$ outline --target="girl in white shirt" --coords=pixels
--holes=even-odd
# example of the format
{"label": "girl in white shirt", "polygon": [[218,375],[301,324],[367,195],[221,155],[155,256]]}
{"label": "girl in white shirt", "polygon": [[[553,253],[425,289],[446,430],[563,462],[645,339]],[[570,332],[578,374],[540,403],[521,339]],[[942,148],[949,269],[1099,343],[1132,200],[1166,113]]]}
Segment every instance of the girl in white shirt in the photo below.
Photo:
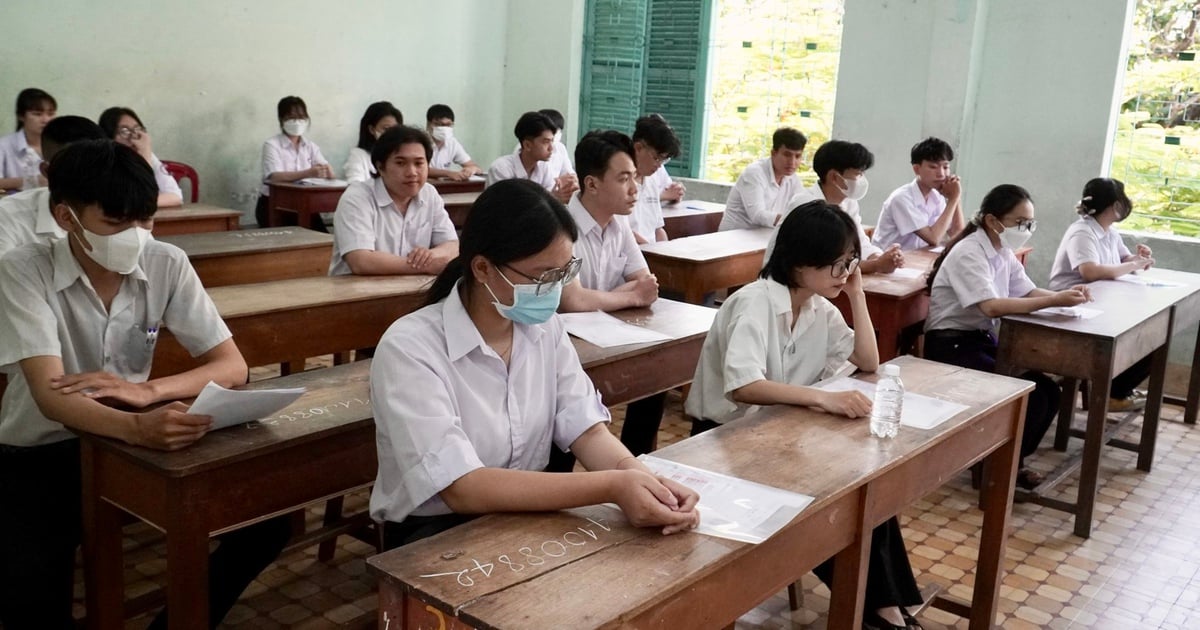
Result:
{"label": "girl in white shirt", "polygon": [[[1005,184],[992,189],[982,200],[979,212],[936,260],[928,278],[930,301],[925,333],[924,355],[927,359],[993,373],[998,345],[996,336],[999,318],[1004,315],[1029,313],[1049,306],[1074,306],[1090,300],[1090,294],[1084,285],[1057,292],[1036,288],[1013,253],[1025,243],[1035,230],[1034,209],[1029,193],[1020,186]],[[1022,460],[1033,453],[1058,413],[1061,388],[1045,374],[1029,371],[1020,376],[1035,383],[1035,389],[1029,396],[1020,451]],[[1017,475],[1017,485],[1029,491],[1041,483],[1043,475],[1021,465]]]}
{"label": "girl in white shirt", "polygon": [[[738,290],[722,306],[707,337],[685,407],[693,422],[693,435],[740,418],[760,406],[782,404],[812,407],[854,419],[870,417],[871,401],[858,391],[827,392],[811,385],[831,375],[847,361],[865,371],[875,371],[879,362],[875,336],[862,287],[860,267],[861,248],[855,220],[836,206],[817,199],[799,206],[786,215],[778,231],[778,244],[756,281]],[[887,629],[921,627],[904,607],[919,605],[922,601],[905,549],[898,520],[893,517],[873,530],[865,599],[864,627]],[[831,300],[844,291],[850,299],[855,329],[850,329]],[[833,560],[827,561],[813,571],[829,585],[833,577]]]}
{"label": "girl in white shirt", "polygon": [[[383,524],[385,545],[390,548],[420,539],[485,513],[554,510],[606,502],[616,503],[634,525],[662,527],[665,535],[697,526],[696,492],[652,474],[608,430],[609,415],[584,371],[560,320],[554,316],[563,285],[576,276],[581,262],[572,255],[577,229],[566,209],[538,184],[523,180],[506,180],[489,187],[477,200],[462,233],[460,255],[446,267],[431,287],[427,306],[396,321],[381,338],[371,370],[371,392],[376,414],[379,467],[370,502],[371,517]],[[552,443],[572,450],[590,473],[544,473]]]}
{"label": "girl in white shirt", "polygon": [[371,158],[371,152],[377,139],[390,128],[403,125],[403,114],[388,101],[379,101],[371,104],[364,113],[360,121],[359,134],[357,146],[349,151],[343,170],[345,178],[349,183],[369,181],[375,171]]}
{"label": "girl in white shirt", "polygon": [[151,138],[141,120],[133,110],[125,107],[113,107],[103,111],[98,120],[98,124],[109,138],[119,143],[134,149],[149,163],[154,172],[158,191],[157,204],[158,208],[178,206],[183,204],[182,191],[176,180],[167,171],[163,163],[153,152],[151,145]]}
{"label": "girl in white shirt", "polygon": [[[287,96],[280,100],[277,106],[277,113],[281,133],[266,140],[263,145],[262,158],[263,184],[260,189],[260,196],[256,208],[256,219],[260,227],[267,227],[269,200],[268,182],[293,182],[310,177],[331,178],[335,175],[316,143],[304,137],[309,128],[310,120],[305,102],[299,96]],[[323,221],[314,217],[313,228],[325,232]]]}
{"label": "girl in white shirt", "polygon": [[35,88],[27,88],[18,94],[15,111],[17,121],[16,132],[0,137],[0,190],[28,190],[46,185],[45,178],[41,176],[40,167],[42,159],[41,134],[47,123],[55,117],[57,108],[56,100],[45,91]]}

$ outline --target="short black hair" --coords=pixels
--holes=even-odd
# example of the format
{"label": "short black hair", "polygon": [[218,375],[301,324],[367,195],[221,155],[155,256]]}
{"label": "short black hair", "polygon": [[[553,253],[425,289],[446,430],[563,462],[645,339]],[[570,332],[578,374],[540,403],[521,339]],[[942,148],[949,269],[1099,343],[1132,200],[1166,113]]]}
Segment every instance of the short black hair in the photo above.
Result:
{"label": "short black hair", "polygon": [[16,100],[15,111],[17,120],[16,125],[16,130],[20,130],[24,127],[21,118],[25,113],[31,110],[46,109],[47,105],[56,110],[57,106],[56,100],[48,93],[43,90],[36,88],[26,88],[19,93]]}
{"label": "short black hair", "polygon": [[807,138],[803,133],[793,128],[787,127],[778,128],[773,134],[772,139],[772,151],[777,151],[781,148],[785,147],[790,150],[797,151],[803,151],[807,144]]}
{"label": "short black hair", "polygon": [[768,261],[759,274],[760,278],[773,280],[790,288],[796,288],[795,270],[800,267],[821,267],[831,265],[843,256],[848,250],[852,250],[855,258],[861,258],[861,248],[854,220],[838,206],[827,203],[823,200],[814,200],[798,206],[789,213],[780,225],[775,246]]}
{"label": "short black hair", "polygon": [[307,108],[303,99],[297,96],[285,96],[278,102],[277,109],[277,118],[282,123],[292,112],[299,111],[306,119],[308,116]]}
{"label": "short black hair", "polygon": [[1077,212],[1082,215],[1093,216],[1102,212],[1113,204],[1119,201],[1131,213],[1133,207],[1132,202],[1125,192],[1125,187],[1122,181],[1111,178],[1093,178],[1086,183],[1081,194],[1081,199],[1077,207]]}
{"label": "short black hair", "polygon": [[651,114],[637,119],[632,140],[640,141],[647,145],[660,154],[665,154],[671,158],[679,157],[681,150],[679,140],[673,129],[660,114]]}
{"label": "short black hair", "polygon": [[436,120],[445,118],[454,121],[455,117],[454,111],[447,105],[443,104],[434,104],[427,109],[426,116],[426,121],[429,122]]}
{"label": "short black hair", "polygon": [[[106,139],[106,135],[99,125],[82,116],[67,115],[57,117],[50,121],[43,131],[43,154],[47,160],[52,159],[58,150],[72,143],[84,140]],[[49,151],[52,144],[55,152]]]}
{"label": "short black hair", "polygon": [[377,177],[383,170],[382,165],[404,144],[419,144],[423,147],[425,156],[427,161],[431,159],[433,150],[432,140],[422,129],[401,125],[387,130],[376,140],[371,152],[371,160],[375,167]]}
{"label": "short black hair", "polygon": [[547,108],[538,110],[538,112],[548,117],[555,126],[560,130],[565,127],[565,119],[562,113],[555,109]]}
{"label": "short black hair", "polygon": [[830,140],[817,149],[812,159],[812,170],[817,174],[819,183],[824,183],[827,173],[832,170],[840,172],[851,169],[867,170],[873,166],[874,158],[873,154],[862,144],[839,140]]}
{"label": "short black hair", "polygon": [[539,112],[531,111],[521,115],[514,128],[514,134],[519,142],[540,136],[546,131],[555,132],[559,129],[548,116]]}
{"label": "short black hair", "polygon": [[365,111],[360,121],[359,134],[357,147],[365,151],[371,151],[376,141],[369,128],[378,124],[381,119],[390,116],[396,119],[398,127],[403,125],[403,116],[400,110],[387,101],[380,101],[371,104]]}
{"label": "short black hair", "polygon": [[623,133],[613,130],[593,130],[584,135],[577,144],[574,153],[577,175],[581,182],[584,178],[591,176],[603,179],[613,156],[619,153],[624,153],[637,163],[632,140]]}
{"label": "short black hair", "polygon": [[950,145],[944,141],[935,137],[930,137],[912,146],[910,154],[911,159],[910,161],[912,165],[919,165],[926,161],[934,162],[951,161],[954,159],[954,152]]}
{"label": "short black hair", "polygon": [[117,132],[118,124],[122,116],[128,116],[134,119],[139,126],[145,127],[140,118],[132,109],[125,107],[110,107],[101,114],[97,122],[107,138],[115,139]]}
{"label": "short black hair", "polygon": [[51,160],[47,173],[51,204],[66,203],[78,212],[87,205],[98,204],[105,216],[118,221],[138,221],[152,218],[157,208],[158,188],[152,168],[135,150],[107,139],[74,142],[63,149]]}

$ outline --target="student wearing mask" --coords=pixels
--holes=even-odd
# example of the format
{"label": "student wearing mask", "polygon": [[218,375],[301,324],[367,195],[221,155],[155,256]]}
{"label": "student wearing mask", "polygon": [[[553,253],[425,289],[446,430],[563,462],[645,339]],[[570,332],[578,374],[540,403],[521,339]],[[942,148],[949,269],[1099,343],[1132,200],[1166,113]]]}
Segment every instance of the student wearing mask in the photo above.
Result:
{"label": "student wearing mask", "polygon": [[349,183],[370,181],[376,172],[371,159],[371,151],[378,138],[387,130],[403,124],[403,117],[400,111],[387,101],[381,101],[370,104],[364,113],[360,121],[357,146],[350,150],[343,168],[344,177]]}
{"label": "student wearing mask", "polygon": [[930,137],[914,145],[910,152],[910,160],[915,177],[913,181],[898,188],[885,200],[872,241],[876,246],[885,248],[895,244],[905,251],[941,245],[958,234],[965,225],[961,204],[961,183],[958,176],[951,174],[950,165],[955,155],[949,144],[937,138]]}
{"label": "student wearing mask", "polygon": [[[442,104],[435,104],[428,108],[426,115],[426,130],[434,142],[434,151],[430,163],[429,176],[433,178],[442,178],[463,181],[480,172],[480,168],[471,158],[454,134],[455,114],[449,106]],[[459,165],[457,170],[452,167]]]}
{"label": "student wearing mask", "polygon": [[[1154,265],[1151,248],[1139,243],[1134,252],[1129,251],[1115,225],[1131,215],[1132,203],[1126,194],[1123,182],[1109,178],[1094,178],[1086,183],[1075,211],[1081,216],[1068,227],[1063,236],[1055,256],[1049,286],[1053,290],[1060,290],[1074,285],[1118,278],[1129,273],[1148,269]],[[1109,411],[1130,411],[1144,408],[1145,397],[1134,392],[1134,388],[1149,376],[1152,366],[1152,358],[1147,356],[1114,378],[1111,383]]]}
{"label": "student wearing mask", "polygon": [[784,126],[776,130],[772,137],[773,148],[769,157],[758,160],[745,169],[729,193],[719,230],[742,229],[777,226],[788,209],[792,197],[801,190],[802,185],[797,172],[807,140],[801,132]]}
{"label": "student wearing mask", "polygon": [[[579,232],[567,210],[541,187],[526,181],[502,181],[482,192],[463,229],[461,254],[444,269],[430,290],[427,306],[396,321],[381,338],[371,369],[371,397],[376,409],[380,467],[370,500],[370,515],[381,525],[385,547],[391,548],[422,539],[486,513],[546,511],[607,502],[616,503],[634,526],[655,527],[667,535],[692,528],[699,523],[696,492],[654,475],[608,432],[609,414],[583,369],[561,321],[553,315],[564,284],[570,282],[581,266],[571,247]],[[588,472],[543,473],[553,445],[576,453]]]}
{"label": "student wearing mask", "polygon": [[674,195],[673,182],[663,166],[680,153],[679,141],[670,125],[659,115],[653,114],[637,119],[633,136],[637,173],[635,180],[638,186],[637,203],[629,220],[638,244],[668,240],[664,227],[662,208],[663,195]]}
{"label": "student wearing mask", "polygon": [[[269,182],[293,182],[310,177],[332,178],[334,173],[317,144],[304,137],[309,128],[310,120],[305,103],[299,96],[287,96],[280,100],[277,106],[277,112],[281,133],[266,140],[263,145],[262,156],[263,183],[256,209],[256,219],[260,227],[267,227],[269,199]],[[324,231],[324,224],[314,217],[314,228]]]}
{"label": "student wearing mask", "polygon": [[517,121],[514,131],[520,145],[516,152],[497,158],[488,169],[487,186],[508,179],[529,179],[544,187],[563,203],[567,203],[578,188],[574,175],[561,176],[553,173],[549,162],[554,150],[557,128],[552,120],[544,114],[537,112],[526,112]]}
{"label": "student wearing mask", "polygon": [[[982,371],[994,372],[999,318],[1005,315],[1029,313],[1049,306],[1074,306],[1090,300],[1088,289],[1082,285],[1056,291],[1039,289],[1028,277],[1014,252],[1026,243],[1036,227],[1034,207],[1029,193],[1019,186],[1007,184],[992,189],[983,199],[978,214],[938,257],[928,277],[930,299],[925,331],[924,358]],[[1024,467],[1023,460],[1033,453],[1058,413],[1061,388],[1045,374],[1029,371],[1020,376],[1036,383],[1027,404],[1020,454],[1022,460],[1016,482],[1024,489],[1032,489],[1043,481],[1043,474]]]}
{"label": "student wearing mask", "polygon": [[37,88],[27,88],[20,92],[16,101],[15,113],[17,121],[16,132],[0,137],[0,190],[29,190],[46,185],[38,166],[43,160],[42,133],[45,127],[56,115],[57,103],[51,95]]}
{"label": "student wearing mask", "polygon": [[[0,407],[0,505],[20,507],[6,510],[0,522],[0,621],[9,630],[72,627],[72,579],[81,526],[81,468],[77,431],[84,431],[155,449],[179,450],[202,438],[211,426],[211,417],[192,415],[178,399],[194,396],[211,380],[227,388],[246,382],[248,367],[182,250],[150,238],[158,191],[151,168],[134,150],[106,139],[74,142],[53,158],[48,170],[50,201],[55,222],[68,236],[48,243],[28,243],[0,260],[0,360],[12,378]],[[217,625],[253,578],[276,557],[288,540],[290,524],[285,515],[219,536],[219,545],[210,558],[210,619]],[[165,325],[199,362],[198,368],[149,381],[157,329]],[[155,630],[166,627],[166,611],[149,626]],[[150,411],[127,412],[117,407],[142,409],[166,402]]]}
{"label": "student wearing mask", "polygon": [[150,136],[137,114],[131,109],[123,107],[113,107],[103,111],[97,122],[108,138],[133,149],[146,160],[154,171],[159,192],[157,202],[159,208],[179,206],[183,203],[182,191],[178,183],[167,171],[160,159],[153,153]]}
{"label": "student wearing mask", "polygon": [[427,161],[432,153],[432,143],[422,130],[399,125],[384,132],[374,144],[372,158],[376,174],[371,181],[351,183],[340,199],[334,216],[335,240],[329,271],[329,275],[349,275],[438,274],[458,253],[458,240],[454,226],[436,189],[427,182]]}

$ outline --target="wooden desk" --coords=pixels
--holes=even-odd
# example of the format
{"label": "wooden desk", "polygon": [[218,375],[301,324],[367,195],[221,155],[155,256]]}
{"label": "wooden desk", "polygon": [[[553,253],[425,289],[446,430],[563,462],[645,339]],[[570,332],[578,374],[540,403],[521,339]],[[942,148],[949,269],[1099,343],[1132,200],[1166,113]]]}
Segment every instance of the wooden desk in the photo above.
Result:
{"label": "wooden desk", "polygon": [[269,183],[268,227],[283,226],[285,214],[296,215],[296,225],[315,228],[314,221],[320,221],[319,213],[331,213],[335,211],[339,200],[346,186],[320,186],[289,183]]}
{"label": "wooden desk", "polygon": [[484,190],[486,182],[486,178],[480,177],[481,178],[464,180],[436,179],[432,178],[428,179],[428,183],[434,186],[441,195],[457,193],[478,193]]}
{"label": "wooden desk", "polygon": [[[1055,443],[1057,450],[1065,450],[1071,433],[1070,424],[1073,418],[1077,380],[1089,380],[1088,416],[1081,456],[1064,461],[1028,498],[1032,502],[1075,514],[1074,534],[1085,538],[1090,536],[1102,447],[1105,443],[1138,453],[1137,469],[1145,471],[1151,470],[1154,451],[1174,304],[1187,297],[1194,289],[1153,288],[1117,281],[1100,281],[1089,284],[1094,301],[1084,306],[1101,310],[1101,314],[1091,319],[1030,315],[1005,316],[1000,331],[997,372],[1013,374],[1033,370],[1064,376],[1062,403]],[[1107,430],[1105,421],[1112,378],[1146,356],[1154,356],[1149,393],[1143,415],[1141,436],[1138,444],[1110,439],[1117,429]],[[1044,496],[1077,467],[1080,471],[1078,496],[1073,503]]]}
{"label": "wooden desk", "polygon": [[895,441],[885,446],[869,437],[867,421],[850,422],[804,408],[777,406],[658,451],[656,456],[813,496],[815,501],[785,528],[759,546],[688,533],[663,538],[657,531],[630,528],[615,509],[599,506],[548,514],[510,514],[486,516],[435,536],[367,560],[380,579],[380,628],[722,628],[832,555],[838,559],[830,605],[829,628],[860,628],[871,530],[976,461],[986,461],[989,469],[973,602],[953,609],[970,618],[971,628],[988,628],[994,623],[1026,397],[1030,383],[903,356],[904,379],[911,391],[948,397],[971,408],[929,432],[903,427]]}
{"label": "wooden desk", "polygon": [[[254,284],[234,285],[210,289],[209,293],[248,364],[253,367],[301,360],[305,358],[374,346],[387,328],[398,318],[420,307],[432,276],[321,276]],[[158,338],[151,378],[178,373],[195,366],[196,362],[167,329]]]}
{"label": "wooden desk", "polygon": [[222,208],[206,204],[197,203],[175,208],[167,208],[156,211],[154,218],[155,222],[152,231],[155,238],[172,235],[227,231],[237,230],[242,213],[236,210]]}
{"label": "wooden desk", "polygon": [[723,231],[642,245],[641,249],[651,270],[657,277],[660,287],[684,293],[685,302],[702,304],[706,294],[715,290],[744,285],[754,280],[763,267],[763,255],[772,232],[770,228]]}
{"label": "wooden desk", "polygon": [[298,227],[266,228],[161,237],[161,241],[173,244],[184,250],[206,288],[327,275],[333,246],[333,235]]}
{"label": "wooden desk", "polygon": [[481,193],[479,190],[475,192],[467,192],[447,193],[442,195],[446,210],[456,228],[461,230],[465,225],[467,218],[474,203]]}
{"label": "wooden desk", "polygon": [[[373,413],[369,399],[369,360],[249,384],[247,388],[307,386],[309,391],[288,409],[263,422],[216,431],[184,450],[168,453],[130,446],[104,438],[83,434],[85,557],[89,629],[123,628],[123,572],[120,512],[127,511],[166,532],[168,569],[167,600],[171,609],[170,628],[207,628],[208,537],[372,484],[377,466]],[[573,338],[586,370],[609,405],[624,403],[690,381],[703,340],[715,310],[660,300],[651,308],[621,312],[617,315],[637,324],[685,337],[673,341],[602,349]],[[657,377],[633,384],[620,375],[646,373],[659,370]],[[162,356],[162,337],[154,369]]]}
{"label": "wooden desk", "polygon": [[662,206],[664,229],[670,239],[707,234],[717,232],[725,209],[725,204],[696,200],[682,200],[684,201],[669,204],[665,203]]}
{"label": "wooden desk", "polygon": [[[1200,322],[1200,274],[1154,268],[1140,274],[1145,277],[1175,282],[1185,285],[1184,293],[1190,288],[1190,293],[1181,296],[1172,307],[1172,335]],[[1182,400],[1172,397],[1165,398],[1170,404],[1184,404],[1184,423],[1195,424],[1200,406],[1200,336],[1198,336],[1193,352],[1190,375],[1186,398]]]}

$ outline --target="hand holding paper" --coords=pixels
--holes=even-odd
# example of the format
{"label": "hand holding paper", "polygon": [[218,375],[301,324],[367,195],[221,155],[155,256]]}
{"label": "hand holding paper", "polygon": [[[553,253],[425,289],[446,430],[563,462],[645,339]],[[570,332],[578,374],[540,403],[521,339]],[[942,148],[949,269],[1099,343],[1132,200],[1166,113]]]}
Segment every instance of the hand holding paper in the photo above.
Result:
{"label": "hand holding paper", "polygon": [[232,390],[224,388],[210,381],[196,398],[189,411],[192,415],[210,415],[213,419],[211,429],[218,429],[258,420],[272,415],[294,402],[307,390],[302,387],[298,388],[259,390]]}

